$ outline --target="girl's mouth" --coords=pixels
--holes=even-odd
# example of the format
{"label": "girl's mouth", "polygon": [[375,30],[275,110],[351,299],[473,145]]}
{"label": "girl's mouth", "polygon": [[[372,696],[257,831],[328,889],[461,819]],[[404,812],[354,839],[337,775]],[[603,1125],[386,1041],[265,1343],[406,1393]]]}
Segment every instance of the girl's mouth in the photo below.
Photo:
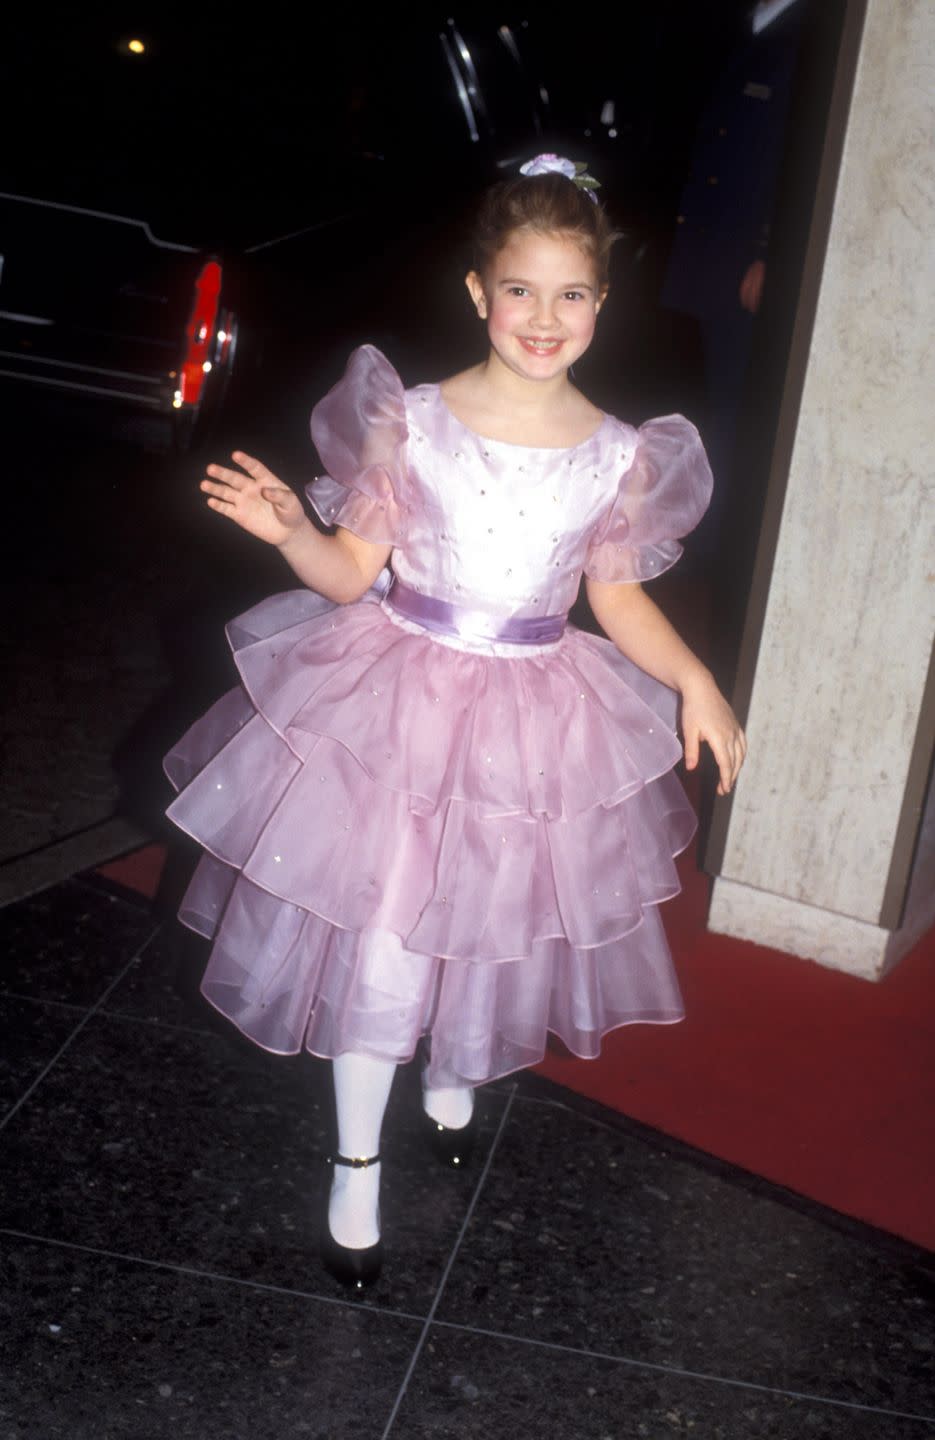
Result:
{"label": "girl's mouth", "polygon": [[537,339],[529,337],[518,337],[521,345],[528,353],[544,357],[550,357],[555,355],[561,347],[563,341],[559,339]]}

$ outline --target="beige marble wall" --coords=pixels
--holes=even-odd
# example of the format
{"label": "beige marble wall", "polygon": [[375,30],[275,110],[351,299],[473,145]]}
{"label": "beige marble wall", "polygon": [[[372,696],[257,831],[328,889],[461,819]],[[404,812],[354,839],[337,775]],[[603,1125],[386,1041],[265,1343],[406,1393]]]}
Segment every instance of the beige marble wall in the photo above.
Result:
{"label": "beige marble wall", "polygon": [[750,753],[731,811],[721,878],[715,885],[710,928],[763,941],[860,973],[878,973],[892,953],[889,935],[878,927],[935,627],[935,553],[932,494],[935,454],[935,9],[934,0],[869,0],[749,714]]}

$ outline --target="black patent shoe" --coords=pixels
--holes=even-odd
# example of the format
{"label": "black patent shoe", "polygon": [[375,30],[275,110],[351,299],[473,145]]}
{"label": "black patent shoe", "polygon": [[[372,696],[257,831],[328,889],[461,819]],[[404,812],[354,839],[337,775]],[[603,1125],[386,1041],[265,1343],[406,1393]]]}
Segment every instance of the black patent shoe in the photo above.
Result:
{"label": "black patent shoe", "polygon": [[466,1125],[456,1128],[448,1127],[438,1122],[423,1109],[422,1114],[422,1124],[427,1141],[436,1158],[451,1168],[461,1169],[468,1163],[475,1148],[479,1127],[476,1108]]}
{"label": "black patent shoe", "polygon": [[[375,1283],[381,1274],[384,1255],[382,1238],[372,1246],[361,1248],[347,1247],[338,1243],[331,1232],[328,1217],[330,1187],[326,1193],[322,1219],[320,1253],[322,1264],[327,1271],[342,1284],[360,1293]],[[351,1158],[338,1154],[328,1159],[328,1165],[338,1164],[357,1169],[365,1168],[380,1161],[380,1156],[365,1158]]]}

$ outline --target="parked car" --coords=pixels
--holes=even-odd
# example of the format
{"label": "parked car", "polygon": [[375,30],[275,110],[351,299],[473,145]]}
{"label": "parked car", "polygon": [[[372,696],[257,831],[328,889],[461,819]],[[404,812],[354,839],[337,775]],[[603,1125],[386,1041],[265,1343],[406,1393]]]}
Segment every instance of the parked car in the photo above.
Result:
{"label": "parked car", "polygon": [[0,192],[0,376],[4,381],[116,402],[167,416],[180,445],[190,444],[220,409],[236,363],[239,323],[225,295],[225,270],[221,261],[191,245],[157,236],[147,222],[42,198]]}
{"label": "parked car", "polygon": [[[107,46],[91,24],[59,38],[61,74],[45,87],[47,132],[0,166],[0,217],[0,382],[126,405],[167,417],[179,445],[196,443],[209,434],[239,371],[250,389],[261,375],[267,389],[300,352],[310,354],[360,325],[386,333],[422,309],[390,282],[391,266],[412,262],[430,227],[450,220],[454,206],[535,149],[548,124],[549,98],[524,24],[465,23],[449,16],[338,27],[316,59],[315,112],[297,92],[291,54],[281,44],[259,75],[266,93],[245,103],[256,30],[217,34],[195,22],[169,33],[145,72]],[[201,63],[212,50],[211,87]],[[81,86],[81,105],[67,103],[75,85]],[[28,89],[28,70],[19,67],[17,81]]]}

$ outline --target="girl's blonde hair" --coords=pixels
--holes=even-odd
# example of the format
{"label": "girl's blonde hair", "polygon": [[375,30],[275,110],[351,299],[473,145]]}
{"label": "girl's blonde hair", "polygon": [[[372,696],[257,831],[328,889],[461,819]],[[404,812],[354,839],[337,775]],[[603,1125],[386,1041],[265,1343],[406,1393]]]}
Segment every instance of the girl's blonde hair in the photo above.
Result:
{"label": "girl's blonde hair", "polygon": [[525,229],[540,234],[562,233],[573,237],[595,264],[600,288],[608,285],[610,253],[620,235],[613,227],[602,206],[591,199],[588,193],[562,174],[548,173],[534,176],[518,176],[495,184],[485,195],[476,218],[473,233],[473,265],[482,278],[513,232]]}

